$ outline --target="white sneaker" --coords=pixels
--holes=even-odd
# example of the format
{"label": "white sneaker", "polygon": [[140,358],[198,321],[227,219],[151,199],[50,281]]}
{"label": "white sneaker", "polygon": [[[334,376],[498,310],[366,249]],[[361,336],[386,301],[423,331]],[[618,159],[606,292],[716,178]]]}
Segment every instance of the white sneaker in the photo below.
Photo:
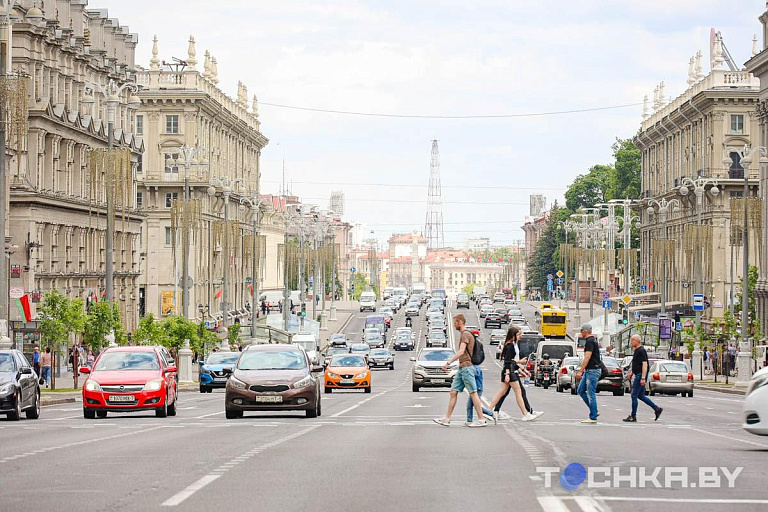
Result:
{"label": "white sneaker", "polygon": [[499,412],[497,411],[493,411],[493,418],[494,425],[497,425],[499,417]]}
{"label": "white sneaker", "polygon": [[463,425],[468,427],[472,425],[470,424],[473,422],[465,421],[463,424]]}
{"label": "white sneaker", "polygon": [[434,422],[440,425],[448,427],[449,425],[450,427],[450,419],[448,419],[444,417],[440,418],[433,419]]}
{"label": "white sneaker", "polygon": [[487,421],[483,419],[484,420],[478,420],[474,421],[467,426],[471,427],[484,427],[488,425]]}
{"label": "white sneaker", "polygon": [[535,418],[537,418],[544,414],[544,412],[542,411],[533,411],[532,413]]}
{"label": "white sneaker", "polygon": [[525,422],[531,421],[535,419],[535,416],[529,413],[522,417],[522,421],[527,421]]}

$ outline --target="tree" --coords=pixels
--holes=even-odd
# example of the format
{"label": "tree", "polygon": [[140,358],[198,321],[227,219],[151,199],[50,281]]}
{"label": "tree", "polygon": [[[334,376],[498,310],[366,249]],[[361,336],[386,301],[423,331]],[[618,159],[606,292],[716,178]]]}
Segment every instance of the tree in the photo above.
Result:
{"label": "tree", "polygon": [[111,308],[109,302],[105,301],[102,301],[92,304],[84,323],[84,329],[83,342],[95,351],[104,348],[107,344],[106,336],[113,332],[115,336],[115,342],[119,345],[124,345],[127,341],[127,336],[121,321],[119,309],[117,304],[113,304]]}
{"label": "tree", "polygon": [[474,288],[477,284],[475,283],[469,283],[462,288],[462,292],[467,294],[468,295],[472,295]]}
{"label": "tree", "polygon": [[230,345],[234,346],[240,343],[240,338],[241,324],[236,322],[228,327],[228,338]]}
{"label": "tree", "polygon": [[574,212],[580,209],[592,207],[598,203],[604,202],[610,199],[609,193],[611,186],[611,175],[613,172],[613,167],[599,164],[593,166],[587,174],[577,176],[577,177],[565,193],[566,204],[566,208]]}
{"label": "tree", "polygon": [[162,324],[162,328],[165,333],[165,347],[172,348],[177,352],[183,346],[185,338],[191,341],[189,343],[197,348],[198,342],[198,325],[181,316],[168,316]]}
{"label": "tree", "polygon": [[44,294],[42,303],[38,308],[38,316],[40,332],[48,344],[57,347],[65,344],[69,337],[69,332],[64,318],[66,314],[65,312],[69,305],[67,299],[55,289]]}
{"label": "tree", "polygon": [[[748,328],[747,332],[751,336],[761,337],[762,335],[760,323],[756,315],[756,300],[755,291],[758,278],[758,268],[755,266],[749,266],[748,273],[748,281],[747,296],[749,301],[748,318]],[[734,310],[736,317],[740,322],[742,309],[744,302],[743,298],[744,282],[743,277],[740,281],[740,289],[737,295],[738,301],[734,306]]]}
{"label": "tree", "polygon": [[621,199],[628,198],[637,198],[640,196],[641,180],[641,151],[634,144],[631,139],[621,139],[617,138],[615,143],[612,146],[615,162],[611,174],[609,192],[611,198]]}
{"label": "tree", "polygon": [[555,259],[557,247],[557,224],[555,219],[559,218],[559,209],[555,203],[550,211],[549,220],[546,227],[540,235],[536,246],[528,264],[528,281],[529,288],[538,288],[542,290],[546,290],[547,275],[556,273],[556,261]]}
{"label": "tree", "polygon": [[353,281],[354,288],[354,292],[352,295],[353,301],[358,301],[362,293],[367,289],[368,285],[368,281],[364,275],[360,273],[355,273]]}
{"label": "tree", "polygon": [[167,335],[162,326],[162,322],[155,320],[154,315],[151,313],[140,319],[138,328],[132,336],[136,343],[144,345],[158,345],[167,346],[168,344]]}

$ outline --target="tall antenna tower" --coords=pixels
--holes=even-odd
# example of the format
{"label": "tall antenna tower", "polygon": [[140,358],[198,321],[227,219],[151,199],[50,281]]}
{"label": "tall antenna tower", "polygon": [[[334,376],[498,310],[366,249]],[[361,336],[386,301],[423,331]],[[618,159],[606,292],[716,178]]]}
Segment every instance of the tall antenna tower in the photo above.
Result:
{"label": "tall antenna tower", "polygon": [[428,249],[438,249],[444,247],[444,237],[442,201],[438,141],[433,139],[432,144],[430,168],[430,174],[425,231],[425,235],[428,240]]}

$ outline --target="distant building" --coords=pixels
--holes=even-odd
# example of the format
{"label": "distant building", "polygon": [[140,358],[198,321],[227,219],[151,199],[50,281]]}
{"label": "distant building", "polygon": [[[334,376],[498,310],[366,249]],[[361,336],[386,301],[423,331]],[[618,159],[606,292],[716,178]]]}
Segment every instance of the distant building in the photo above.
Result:
{"label": "distant building", "polygon": [[339,191],[333,191],[330,198],[328,212],[333,216],[340,217],[344,215],[345,197],[343,192]]}
{"label": "distant building", "polygon": [[537,218],[542,216],[546,210],[546,197],[543,195],[535,194],[530,196],[530,216],[533,218]]}
{"label": "distant building", "polygon": [[467,238],[464,242],[464,249],[469,252],[485,252],[490,250],[490,238]]}

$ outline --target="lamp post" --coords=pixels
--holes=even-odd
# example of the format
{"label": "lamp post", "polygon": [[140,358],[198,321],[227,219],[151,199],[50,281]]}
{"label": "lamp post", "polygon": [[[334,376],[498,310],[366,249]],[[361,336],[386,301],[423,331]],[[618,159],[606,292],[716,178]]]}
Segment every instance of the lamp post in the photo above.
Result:
{"label": "lamp post", "polygon": [[[133,110],[139,108],[141,101],[137,95],[138,87],[135,83],[127,82],[120,86],[111,78],[105,87],[97,82],[90,82],[86,85],[82,102],[86,105],[93,105],[95,101],[94,93],[99,92],[106,100],[108,128],[108,150],[113,149],[114,141],[114,126],[117,107],[120,103],[120,96],[128,89],[132,93],[128,100],[128,107]],[[106,221],[105,266],[105,274],[106,298],[111,308],[113,299],[114,257],[114,217],[111,213],[115,207],[112,187],[107,182],[106,187],[107,217]]]}
{"label": "lamp post", "polygon": [[[564,230],[565,238],[565,246],[567,251],[568,245],[568,236],[569,232],[574,230],[574,221],[567,220],[558,222],[558,226]],[[566,299],[566,309],[568,304],[569,296],[569,283],[568,278],[569,263],[563,258],[565,262],[564,267],[564,281],[566,288],[565,301]],[[561,310],[562,308],[562,298],[561,300]]]}
{"label": "lamp post", "polygon": [[[743,191],[744,203],[743,234],[743,264],[741,317],[742,331],[742,351],[748,351],[751,355],[751,349],[748,336],[749,318],[748,310],[749,302],[749,238],[748,234],[749,210],[749,168],[756,155],[762,170],[768,165],[768,148],[761,146],[757,146],[751,149],[745,145],[744,150],[745,155],[741,159],[741,164],[744,169],[744,187]],[[751,365],[747,365],[747,372],[751,375]],[[744,377],[740,375],[740,379]]]}
{"label": "lamp post", "polygon": [[[184,169],[184,192],[185,208],[189,206],[190,196],[189,171],[192,166],[208,165],[205,159],[206,150],[197,145],[191,147],[185,146],[177,148],[181,157],[176,159],[177,163],[179,160]],[[182,252],[182,304],[181,311],[184,318],[189,318],[189,292],[190,286],[189,279],[189,234],[186,232],[182,239],[185,243]],[[198,158],[199,154],[203,154],[203,161]],[[186,231],[190,226],[183,226]]]}
{"label": "lamp post", "polygon": [[[212,177],[209,182],[208,195],[214,197],[217,193],[217,187],[222,189],[222,194],[224,201],[224,223],[225,221],[224,235],[225,241],[223,251],[228,251],[230,246],[229,233],[229,205],[230,197],[237,185],[244,181],[240,178],[233,179],[226,177]],[[229,297],[228,292],[229,280],[228,276],[229,272],[228,252],[223,255],[227,260],[224,265],[222,299],[223,323],[224,327],[228,327],[229,305],[228,301]]]}
{"label": "lamp post", "polygon": [[[700,237],[700,233],[702,226],[702,216],[704,204],[704,197],[708,186],[709,192],[712,196],[717,196],[719,192],[718,184],[717,180],[701,177],[694,180],[686,177],[682,179],[680,187],[678,191],[683,197],[687,196],[692,190],[696,198],[697,206],[697,222],[695,260],[694,264],[695,276],[695,293],[704,295],[704,291],[702,269],[703,265],[702,244]],[[695,321],[696,331],[694,349],[692,353],[692,365],[693,375],[700,378],[703,374],[703,355],[701,349],[701,341],[698,337],[699,328],[701,324],[702,312],[697,310],[695,313]]]}
{"label": "lamp post", "polygon": [[648,205],[647,212],[650,216],[658,213],[662,226],[662,230],[664,234],[663,241],[663,246],[662,267],[663,271],[662,284],[662,296],[660,314],[666,314],[667,290],[667,264],[666,260],[667,238],[667,221],[670,210],[674,212],[680,208],[681,204],[679,200],[675,198],[670,199],[662,198],[660,200],[650,199]]}
{"label": "lamp post", "polygon": [[[586,248],[586,214],[574,214],[570,216],[572,220],[571,229],[577,234],[577,244],[581,244],[582,250]],[[581,325],[580,303],[580,282],[583,269],[583,253],[582,251],[575,273],[574,278],[576,282],[576,289],[575,293],[576,307],[575,322],[577,325]],[[580,221],[574,219],[578,217]]]}
{"label": "lamp post", "polygon": [[258,283],[260,256],[259,252],[260,220],[260,211],[262,204],[258,194],[255,192],[251,198],[244,197],[240,199],[240,208],[242,213],[245,209],[246,205],[252,210],[254,244],[253,249],[252,274],[251,303],[251,316],[252,326],[255,326],[255,322],[259,309],[258,298],[259,300],[259,287]]}

